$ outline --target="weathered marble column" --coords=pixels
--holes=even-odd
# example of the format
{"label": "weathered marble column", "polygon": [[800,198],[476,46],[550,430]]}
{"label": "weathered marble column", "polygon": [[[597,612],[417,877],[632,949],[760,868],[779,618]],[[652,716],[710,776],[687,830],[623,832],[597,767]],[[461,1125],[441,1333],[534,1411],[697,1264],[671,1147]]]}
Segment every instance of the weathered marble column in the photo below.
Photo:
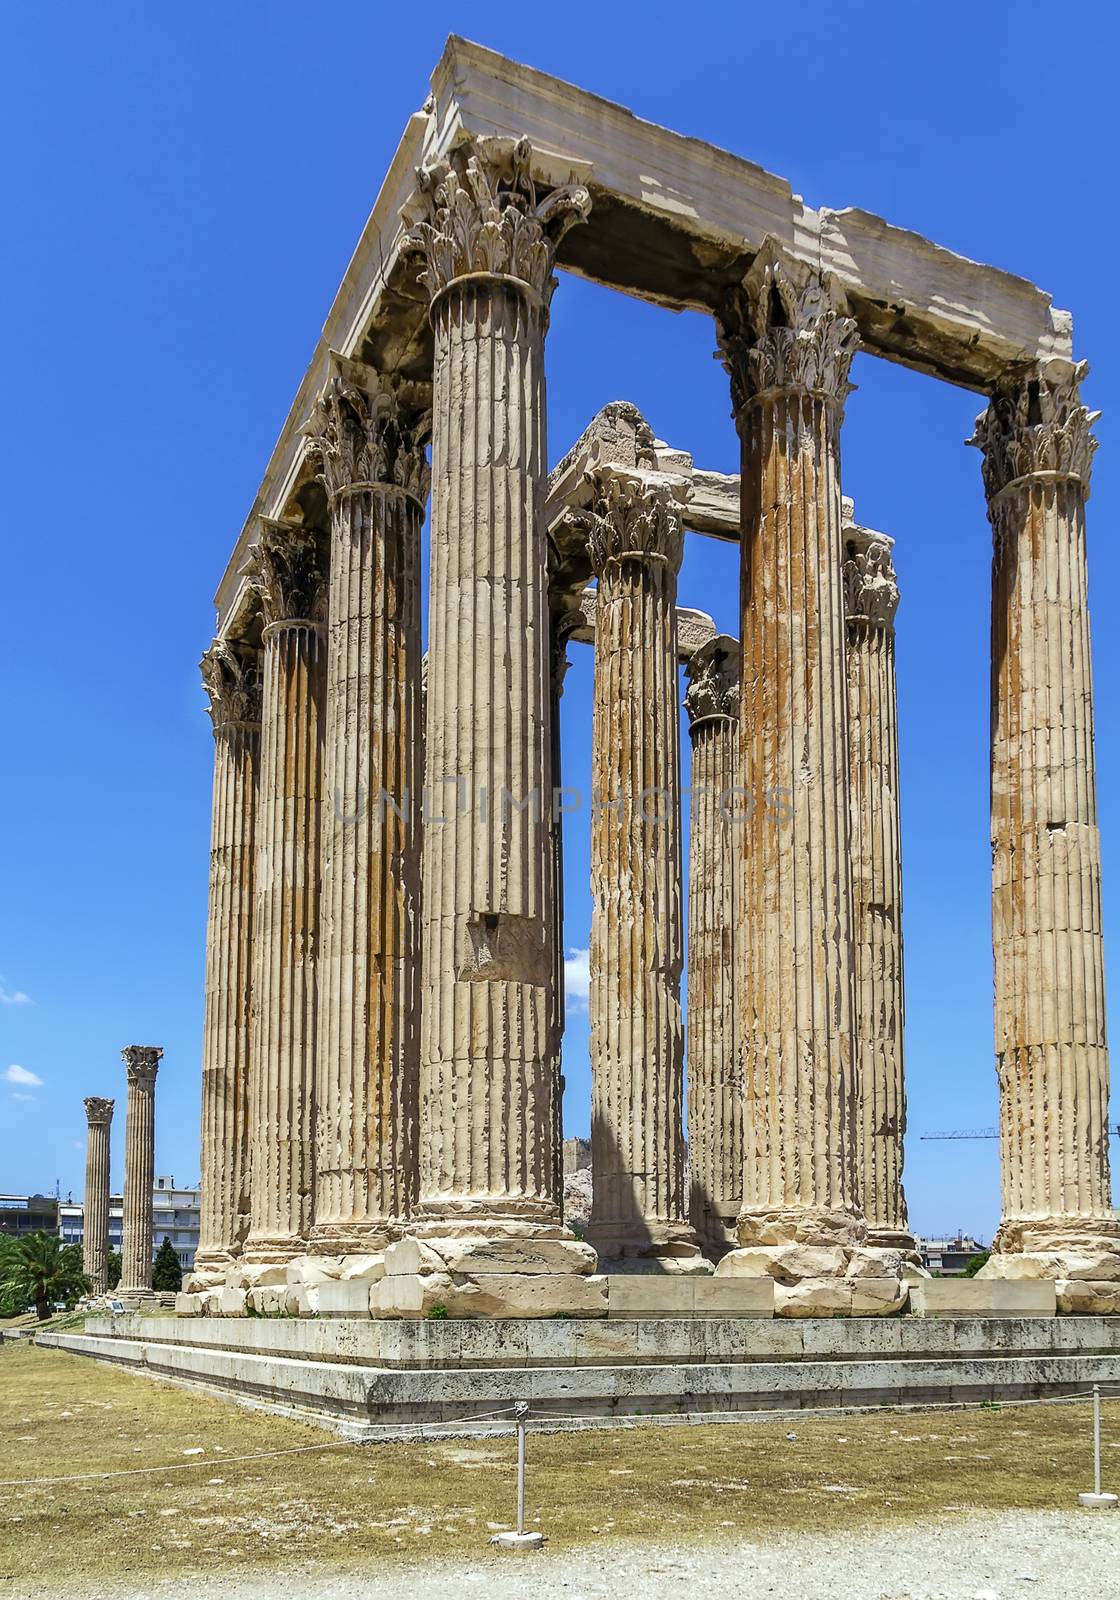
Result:
{"label": "weathered marble column", "polygon": [[992,814],[996,1056],[1000,1088],[1003,1219],[995,1243],[997,1257],[1027,1254],[1045,1277],[1114,1279],[1120,1272],[1120,1220],[1112,1212],[1108,1136],[1109,1067],[1107,1053],[1084,508],[1089,488],[1093,418],[1080,401],[1079,382],[1087,369],[1055,365],[1009,373],[978,420],[974,442],[984,451],[984,478],[994,535],[992,626]]}
{"label": "weathered marble column", "polygon": [[412,236],[423,259],[435,345],[433,417],[430,621],[425,749],[427,807],[423,846],[420,1192],[412,1231],[433,1238],[455,1234],[465,1270],[488,1270],[490,1242],[512,1234],[537,1236],[541,1268],[588,1270],[592,1254],[561,1235],[554,1152],[558,1082],[552,1047],[555,985],[547,568],[543,499],[546,472],[543,350],[556,241],[589,207],[587,191],[570,187],[540,195],[530,175],[528,145],[483,140],[460,147],[449,160],[419,175],[427,216]]}
{"label": "weathered marble column", "polygon": [[127,1089],[123,1199],[122,1273],[118,1292],[121,1297],[143,1298],[152,1296],[154,1147],[155,1141],[155,1081],[163,1051],[160,1047],[133,1045],[122,1050],[127,1072]]}
{"label": "weathered marble column", "polygon": [[324,710],[326,589],[323,556],[314,532],[294,525],[265,521],[247,567],[262,608],[262,724],[255,880],[252,1047],[250,1057],[250,1228],[243,1254],[245,1283],[259,1282],[269,1265],[285,1261],[304,1250],[312,1222],[314,1100],[320,888],[321,783]]}
{"label": "weathered marble column", "polygon": [[201,668],[215,740],[206,963],[202,1093],[200,1240],[189,1282],[190,1289],[203,1289],[221,1282],[231,1261],[240,1253],[249,1225],[248,1105],[251,1026],[255,826],[259,776],[261,691],[258,650],[240,642],[217,639],[202,659]]}
{"label": "weathered marble column", "polygon": [[844,527],[844,593],[847,623],[847,670],[851,789],[851,839],[856,986],[856,1033],[861,1091],[860,1185],[871,1244],[913,1252],[915,1242],[909,1231],[902,1177],[906,1107],[903,1059],[904,1004],[897,695],[894,648],[894,617],[900,599],[888,537],[859,527],[849,520]]}
{"label": "weathered marble column", "polygon": [[84,1100],[87,1117],[87,1152],[83,1209],[83,1269],[90,1282],[90,1292],[94,1295],[105,1295],[107,1288],[107,1268],[110,1179],[110,1132],[114,1103],[111,1098],[89,1097]]}
{"label": "weathered marble column", "polygon": [[418,718],[421,688],[419,565],[428,471],[423,448],[427,421],[418,387],[383,378],[366,366],[334,355],[331,378],[307,432],[331,511],[331,549],[327,639],[321,933],[318,967],[314,1247],[336,1255],[377,1251],[398,1231],[415,1195],[419,1027],[419,857]]}
{"label": "weathered marble column", "polygon": [[590,992],[593,1197],[587,1238],[608,1261],[644,1255],[670,1264],[703,1266],[695,1232],[686,1219],[683,1135],[683,1039],[679,992],[683,952],[676,585],[683,547],[683,508],[689,494],[686,480],[602,466],[593,470],[593,516],[588,548],[598,581],[592,735],[592,794]]}
{"label": "weathered marble column", "polygon": [[740,730],[740,786],[751,795],[739,840],[744,866],[737,932],[743,941],[738,1004],[745,1065],[745,1166],[739,1239],[764,1266],[766,1250],[798,1243],[833,1247],[833,1255],[813,1258],[818,1277],[845,1270],[847,1252],[866,1238],[858,1185],[859,1084],[855,1047],[854,932],[851,889],[845,623],[841,574],[840,424],[858,332],[835,285],[767,241],[723,313],[720,335],[742,447],[742,696]]}
{"label": "weathered marble column", "polygon": [[721,1253],[737,1241],[736,1223],[742,1200],[744,1154],[742,1065],[736,1044],[735,939],[739,861],[737,830],[742,824],[738,796],[739,642],[722,634],[692,653],[684,667],[690,683],[685,696],[692,748],[689,859],[688,947],[688,1134],[691,1220],[709,1252]]}

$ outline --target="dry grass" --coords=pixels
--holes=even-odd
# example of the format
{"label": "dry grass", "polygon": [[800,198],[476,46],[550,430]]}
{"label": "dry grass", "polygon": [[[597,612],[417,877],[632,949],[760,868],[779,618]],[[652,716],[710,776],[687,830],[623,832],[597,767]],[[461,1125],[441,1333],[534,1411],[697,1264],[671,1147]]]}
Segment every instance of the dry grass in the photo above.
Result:
{"label": "dry grass", "polygon": [[[311,1566],[482,1554],[491,1527],[509,1525],[513,1498],[513,1439],[338,1447],[241,1463],[228,1457],[332,1442],[330,1435],[60,1353],[7,1343],[0,1352],[0,1480],[39,1478],[147,1467],[184,1469],[90,1482],[4,1485],[0,1526],[0,1596],[111,1588],[116,1581],[204,1570],[306,1570]],[[672,1540],[778,1536],[785,1531],[880,1526],[973,1507],[1033,1509],[1064,1508],[1089,1476],[1089,1409],[1080,1405],[911,1414],[533,1436],[529,1442],[529,1502],[556,1547],[593,1536]],[[1106,1409],[1106,1432],[1120,1440],[1120,1410]]]}

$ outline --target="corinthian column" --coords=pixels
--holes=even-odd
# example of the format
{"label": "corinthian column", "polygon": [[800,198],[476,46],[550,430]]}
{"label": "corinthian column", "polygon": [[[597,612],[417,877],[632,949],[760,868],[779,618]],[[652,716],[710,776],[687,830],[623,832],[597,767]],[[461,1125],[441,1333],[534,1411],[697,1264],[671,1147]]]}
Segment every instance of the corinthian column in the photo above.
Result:
{"label": "corinthian column", "polygon": [[[544,498],[546,464],[543,351],[555,247],[560,235],[589,209],[587,191],[570,187],[540,195],[530,175],[528,144],[481,140],[461,147],[447,161],[419,175],[427,216],[412,235],[431,299],[434,357],[430,607],[425,753],[428,803],[423,842],[423,944],[419,1196],[413,1230],[434,1237],[454,1233],[477,1247],[456,1259],[484,1270],[489,1243],[504,1233],[560,1234],[554,1143],[558,1078],[552,1046],[555,984],[550,740],[549,635]],[[540,1264],[587,1269],[590,1253],[558,1237]]]}
{"label": "corinthian column", "polygon": [[[993,530],[991,779],[996,1056],[1000,1089],[1003,1219],[995,1244],[997,1257],[1027,1252],[1045,1276],[1115,1279],[1120,1226],[1111,1208],[1107,1110],[1109,1099],[1084,508],[1089,488],[1093,417],[1080,402],[1079,382],[1087,369],[1055,366],[1014,371],[998,384],[973,440],[984,451],[984,478]],[[1090,1252],[1100,1267],[1071,1270],[1061,1251]]]}
{"label": "corinthian column", "polygon": [[841,420],[857,331],[834,284],[796,261],[770,239],[725,308],[720,333],[742,448],[742,701],[740,727],[740,785],[750,796],[745,822],[736,831],[745,867],[737,929],[742,941],[739,993],[741,1044],[745,1054],[745,1167],[739,1235],[742,1246],[780,1247],[794,1242],[836,1247],[827,1276],[866,1235],[858,1187],[858,1073],[855,1053],[853,935],[839,441]]}
{"label": "corinthian column", "polygon": [[106,1294],[110,1181],[110,1132],[114,1103],[112,1099],[89,1097],[84,1101],[87,1117],[87,1153],[83,1210],[83,1270],[90,1281],[91,1293],[98,1296]]}
{"label": "corinthian column", "polygon": [[152,1250],[154,1159],[155,1080],[163,1051],[159,1047],[132,1045],[122,1051],[127,1073],[127,1089],[123,1207],[122,1273],[118,1292],[121,1297],[144,1298],[152,1296]]}
{"label": "corinthian column", "polygon": [[415,1191],[418,1048],[419,797],[417,779],[421,666],[419,581],[420,537],[427,487],[423,417],[416,387],[383,378],[369,368],[334,355],[332,377],[307,431],[331,508],[331,549],[327,639],[321,933],[318,973],[314,1245],[336,1255],[382,1248],[407,1213]]}
{"label": "corinthian column", "polygon": [[844,593],[847,621],[848,704],[850,747],[853,913],[855,927],[856,1031],[861,1091],[860,1185],[871,1245],[913,1250],[902,1183],[906,1107],[903,1068],[903,960],[897,705],[894,647],[894,618],[900,596],[891,558],[892,540],[849,523],[844,526]]}
{"label": "corinthian column", "polygon": [[592,471],[593,499],[589,551],[598,582],[592,736],[592,918],[590,960],[593,1199],[587,1237],[606,1258],[641,1256],[702,1267],[695,1233],[686,1220],[682,1115],[683,1041],[679,993],[683,946],[676,584],[683,548],[683,507],[688,495],[687,481],[617,468]]}
{"label": "corinthian column", "polygon": [[[303,1250],[312,1222],[314,1083],[317,1010],[316,969],[319,932],[321,799],[326,589],[321,555],[314,534],[305,528],[265,521],[247,567],[262,609],[262,724],[255,883],[252,1047],[250,1057],[250,1228],[243,1255],[248,1265],[256,1267],[285,1260]],[[247,1283],[262,1274],[246,1273]]]}
{"label": "corinthian column", "polygon": [[689,865],[688,948],[688,1126],[691,1221],[709,1249],[721,1253],[734,1243],[743,1187],[743,1083],[736,1042],[735,961],[738,855],[736,790],[738,779],[739,641],[719,635],[693,653],[685,664],[689,685],[685,697],[692,747]]}
{"label": "corinthian column", "polygon": [[190,1279],[192,1290],[220,1283],[229,1264],[240,1252],[249,1222],[248,1109],[252,975],[255,826],[260,753],[260,693],[259,652],[241,643],[218,639],[202,659],[201,668],[214,734],[214,768],[206,961],[202,1104],[200,1241]]}

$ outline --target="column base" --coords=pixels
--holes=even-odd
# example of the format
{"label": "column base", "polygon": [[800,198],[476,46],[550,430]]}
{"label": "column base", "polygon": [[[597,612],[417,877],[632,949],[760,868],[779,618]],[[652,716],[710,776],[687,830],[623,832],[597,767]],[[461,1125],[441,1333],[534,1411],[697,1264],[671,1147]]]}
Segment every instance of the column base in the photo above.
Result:
{"label": "column base", "polygon": [[1005,1219],[997,1233],[992,1255],[977,1275],[978,1279],[1003,1281],[1045,1280],[1054,1282],[1058,1311],[1073,1314],[1120,1314],[1120,1218],[1113,1216],[1062,1217]]}
{"label": "column base", "polygon": [[741,1212],[738,1225],[741,1245],[724,1256],[716,1267],[716,1277],[772,1277],[775,1282],[775,1315],[809,1317],[891,1315],[903,1310],[909,1296],[902,1250],[869,1243],[864,1220],[855,1210],[785,1209]]}
{"label": "column base", "polygon": [[190,1271],[184,1281],[183,1293],[198,1293],[223,1286],[228,1280],[229,1269],[238,1259],[229,1251],[212,1250],[197,1253]]}
{"label": "column base", "polygon": [[586,1242],[596,1250],[602,1270],[609,1272],[660,1272],[706,1274],[712,1271],[711,1263],[704,1258],[698,1233],[689,1224],[642,1219],[632,1222],[596,1221],[593,1216],[585,1231]]}
{"label": "column base", "polygon": [[898,1251],[904,1258],[920,1265],[920,1255],[917,1249],[915,1237],[908,1230],[876,1226],[869,1223],[867,1233],[867,1247],[886,1249]]}
{"label": "column base", "polygon": [[867,1243],[867,1224],[861,1213],[854,1207],[827,1208],[806,1206],[744,1207],[739,1213],[736,1226],[739,1245],[744,1247],[794,1245],[856,1249]]}

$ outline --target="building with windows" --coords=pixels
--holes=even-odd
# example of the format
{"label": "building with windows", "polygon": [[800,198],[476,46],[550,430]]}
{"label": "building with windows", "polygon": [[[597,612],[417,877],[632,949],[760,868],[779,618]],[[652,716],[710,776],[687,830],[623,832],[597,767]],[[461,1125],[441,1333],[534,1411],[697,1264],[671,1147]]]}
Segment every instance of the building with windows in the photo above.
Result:
{"label": "building with windows", "polygon": [[969,1261],[974,1257],[987,1251],[988,1247],[971,1236],[960,1235],[950,1238],[928,1238],[918,1237],[915,1242],[924,1266],[931,1272],[940,1276],[954,1276],[962,1274]]}
{"label": "building with windows", "polygon": [[59,1202],[56,1196],[0,1194],[0,1233],[21,1236],[37,1232],[53,1233],[58,1229]]}
{"label": "building with windows", "polygon": [[[167,1236],[170,1240],[181,1265],[186,1272],[192,1267],[199,1240],[201,1201],[200,1187],[177,1186],[173,1176],[157,1176],[153,1186],[153,1258]],[[51,1199],[49,1204],[57,1207],[57,1232],[65,1243],[82,1244],[84,1237],[84,1204],[70,1201],[59,1203]],[[118,1253],[122,1247],[123,1219],[123,1195],[113,1193],[110,1197],[108,1248]],[[54,1213],[45,1231],[56,1231]],[[1,1208],[6,1197],[0,1197]]]}

